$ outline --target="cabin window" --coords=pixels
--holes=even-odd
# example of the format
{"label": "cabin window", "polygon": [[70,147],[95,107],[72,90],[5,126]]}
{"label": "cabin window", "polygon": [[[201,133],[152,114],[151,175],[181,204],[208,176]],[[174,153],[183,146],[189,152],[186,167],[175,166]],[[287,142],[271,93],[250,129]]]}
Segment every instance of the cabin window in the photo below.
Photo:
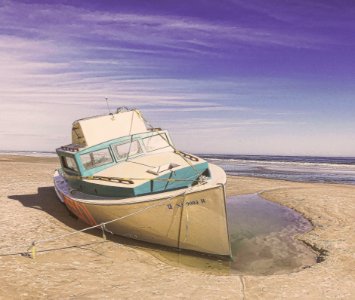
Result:
{"label": "cabin window", "polygon": [[82,154],[80,157],[83,165],[85,169],[90,169],[107,164],[113,162],[113,161],[112,157],[108,148],[100,150],[91,152],[86,154]]}
{"label": "cabin window", "polygon": [[137,141],[128,142],[124,144],[115,145],[114,148],[115,154],[116,152],[117,158],[118,160],[127,159],[125,158],[135,156],[142,153],[143,151],[141,146],[139,142],[136,140]]}
{"label": "cabin window", "polygon": [[72,157],[70,157],[62,156],[62,159],[63,167],[74,171],[77,172],[78,172],[78,169],[74,158]]}
{"label": "cabin window", "polygon": [[149,152],[160,149],[165,148],[170,146],[166,134],[157,134],[159,135],[155,135],[147,137],[143,139],[143,143],[145,147],[145,149]]}

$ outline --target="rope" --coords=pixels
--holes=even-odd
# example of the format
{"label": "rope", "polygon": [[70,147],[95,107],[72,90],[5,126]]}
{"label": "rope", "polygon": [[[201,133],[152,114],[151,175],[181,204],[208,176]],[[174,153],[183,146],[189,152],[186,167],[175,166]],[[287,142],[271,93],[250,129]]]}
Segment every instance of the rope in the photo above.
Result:
{"label": "rope", "polygon": [[162,133],[158,132],[158,135],[169,144],[169,146],[173,148],[174,152],[184,159],[187,163],[195,172],[198,176],[202,174],[202,173],[197,171],[193,164],[192,164],[188,161],[185,153],[181,151],[178,150],[174,145],[170,143],[169,139],[165,138]]}
{"label": "rope", "polygon": [[[183,152],[178,150],[174,145],[170,143],[169,139],[166,138],[162,133],[158,132],[157,132],[160,137],[168,143],[170,147],[172,147],[175,153],[181,156],[189,165],[189,166],[193,168],[197,174],[201,175],[195,168],[186,158],[190,158],[192,160],[191,158],[194,157]],[[148,122],[140,112],[140,111],[134,108],[129,111],[135,111],[140,118],[146,123],[146,125],[152,129],[155,128],[150,124],[152,123]],[[132,126],[132,120],[131,122],[131,128]],[[125,109],[127,109],[126,106]],[[132,141],[131,142],[132,144]],[[128,155],[129,157],[129,154]]]}
{"label": "rope", "polygon": [[130,141],[128,153],[126,159],[126,161],[128,161],[130,154],[131,148],[133,141],[133,136],[131,134],[132,129],[133,125],[133,120],[134,112],[136,112],[136,110],[132,110],[131,122],[130,127],[129,134],[130,138],[131,136]]}
{"label": "rope", "polygon": [[[90,241],[90,242],[83,244],[67,246],[57,248],[53,248],[38,250],[36,250],[36,254],[38,253],[54,251],[58,250],[62,250],[74,248],[80,248],[84,246],[88,246],[106,242],[106,241],[99,242],[97,241]],[[27,252],[20,251],[16,252],[12,252],[0,254],[0,257],[11,256],[20,255],[28,257],[32,257],[31,253],[32,255],[31,247],[29,247],[27,251]]]}
{"label": "rope", "polygon": [[[19,254],[28,256],[34,259],[36,257],[37,249],[38,245],[61,239],[83,232],[96,228],[100,227],[103,232],[103,238],[106,239],[106,235],[105,235],[104,231],[112,232],[106,229],[106,225],[135,215],[156,207],[164,205],[165,202],[169,201],[173,198],[181,196],[185,196],[186,193],[191,190],[191,187],[180,193],[172,196],[166,199],[161,200],[157,203],[143,208],[126,215],[92,226],[88,227],[68,233],[36,241],[36,240],[32,242],[30,247],[28,248],[26,252],[8,253],[0,254],[0,256],[6,256]],[[37,252],[43,252],[42,250]]]}
{"label": "rope", "polygon": [[[128,161],[130,160],[130,153],[133,141],[133,135],[131,135],[132,130],[133,126],[133,118],[135,113],[145,122],[148,127],[154,128],[143,116],[138,109],[134,108],[130,109],[127,107],[121,107],[116,110],[116,113],[127,111],[131,111],[132,113],[130,125],[129,136],[131,137],[128,151],[127,156],[125,160]],[[184,159],[184,160],[195,172],[199,177],[202,173],[198,171],[195,167],[188,159],[193,161],[197,161],[195,156],[190,155],[185,153],[177,149],[170,141],[166,136],[160,132],[156,132],[160,137],[167,142],[169,146],[173,148],[174,152]],[[122,181],[145,180],[156,180],[165,181],[164,179],[136,178],[137,179],[129,178],[117,178],[113,179],[120,182]],[[193,181],[195,180],[172,179],[166,181]],[[92,179],[93,175],[88,177],[83,177],[83,179]],[[95,179],[101,180],[105,180],[104,175],[100,178]],[[132,182],[128,182],[129,184],[133,184]]]}
{"label": "rope", "polygon": [[[28,248],[26,252],[10,253],[0,254],[0,256],[6,256],[20,254],[24,255],[25,254],[30,257],[34,259],[36,256],[37,250],[36,245],[42,244],[61,239],[83,232],[96,228],[100,227],[103,232],[103,238],[106,239],[106,235],[105,235],[104,231],[112,232],[106,229],[106,225],[129,217],[143,212],[150,209],[160,206],[164,205],[164,202],[169,201],[173,198],[185,195],[191,188],[188,188],[181,193],[172,196],[166,199],[161,200],[157,203],[146,207],[131,213],[102,223],[92,226],[88,227],[68,233],[32,242],[30,247]],[[37,252],[42,252],[41,250]]]}
{"label": "rope", "polygon": [[[157,203],[143,208],[126,215],[92,226],[88,227],[68,233],[36,241],[36,240],[32,242],[31,246],[27,250],[27,254],[34,259],[36,256],[37,250],[36,245],[42,244],[61,239],[83,232],[96,228],[100,227],[103,233],[103,237],[106,241],[105,231],[108,231],[105,226],[108,224],[130,217],[143,212],[150,209],[163,205],[164,202],[169,201],[173,198],[181,196],[186,194],[192,187],[186,189],[181,193],[172,196],[166,199],[161,200]],[[158,132],[159,135],[173,148],[175,152],[183,158],[195,171],[199,175],[203,174],[197,171],[195,167],[186,159],[188,155],[178,150],[170,142],[168,138],[164,138],[162,134]],[[82,179],[116,180],[127,181],[131,181],[134,179],[132,178],[104,177],[105,176],[92,176],[88,177],[82,177]],[[174,181],[196,181],[196,179],[185,179],[163,178],[155,178],[151,179],[143,178],[135,178],[135,180],[147,180]],[[136,109],[130,109],[123,107],[124,108],[117,109],[117,113],[125,110],[128,111],[135,111],[144,121],[148,126],[153,127]],[[130,145],[127,160],[129,159],[129,155],[133,139],[131,135]],[[133,113],[132,115],[130,127],[130,136],[131,132],[133,123]],[[17,253],[9,253],[7,254],[0,254],[0,256],[14,255]],[[186,231],[188,231],[188,223],[187,225]],[[24,254],[23,252],[17,254]]]}

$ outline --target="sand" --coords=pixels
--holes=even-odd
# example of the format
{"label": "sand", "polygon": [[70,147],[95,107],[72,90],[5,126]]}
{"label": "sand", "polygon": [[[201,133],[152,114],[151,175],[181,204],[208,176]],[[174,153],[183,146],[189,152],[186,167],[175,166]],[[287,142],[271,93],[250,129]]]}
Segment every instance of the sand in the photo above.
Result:
{"label": "sand", "polygon": [[[255,193],[259,192],[267,199],[286,205],[300,212],[314,224],[314,230],[298,237],[320,253],[323,261],[303,270],[288,274],[263,276],[216,274],[166,263],[149,253],[117,238],[105,242],[99,231],[78,234],[68,239],[55,241],[45,245],[39,246],[38,250],[55,249],[50,251],[41,252],[33,259],[19,255],[0,256],[0,299],[149,299],[332,299],[355,299],[355,186],[328,184],[298,183],[284,181],[242,177],[228,177],[228,195]],[[1,233],[0,254],[23,252],[29,247],[32,241],[68,232],[85,227],[83,223],[73,218],[56,198],[52,182],[52,175],[58,164],[57,159],[1,155],[0,160],[0,227]]]}

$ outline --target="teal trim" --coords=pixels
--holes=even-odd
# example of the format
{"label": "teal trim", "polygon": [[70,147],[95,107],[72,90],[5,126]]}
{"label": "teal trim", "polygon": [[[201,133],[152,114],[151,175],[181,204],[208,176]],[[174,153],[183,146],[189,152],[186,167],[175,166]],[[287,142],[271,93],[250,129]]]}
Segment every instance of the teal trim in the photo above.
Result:
{"label": "teal trim", "polygon": [[164,192],[184,188],[191,186],[192,182],[198,178],[201,173],[205,172],[208,168],[208,162],[204,162],[194,166],[195,170],[189,166],[174,172],[169,172],[157,178],[160,179],[187,179],[190,181],[164,181],[154,180],[148,181],[134,188],[129,185],[128,183],[126,187],[111,186],[107,185],[103,182],[99,184],[88,181],[84,181],[79,179],[75,179],[67,177],[69,183],[72,188],[76,189],[88,194],[119,198],[124,198]]}
{"label": "teal trim", "polygon": [[[85,151],[80,151],[75,153],[75,159],[79,168],[81,176],[85,177],[86,176],[91,176],[98,172],[99,172],[116,164],[117,162],[113,153],[112,149],[109,147],[104,147],[94,150],[88,151],[87,152],[85,148]],[[85,169],[84,165],[82,164],[81,157],[79,156],[103,149],[108,149],[112,159],[112,162],[107,163],[100,166],[89,169]]]}
{"label": "teal trim", "polygon": [[[116,144],[121,144],[125,142],[130,142],[131,140],[131,136],[124,136],[126,137],[122,137],[104,142],[84,149],[80,151],[76,152],[76,154],[81,153],[79,154],[84,154],[89,153],[93,151],[99,150],[110,147],[111,145]],[[142,139],[149,136],[156,135],[159,133],[163,133],[167,135],[168,138],[170,143],[172,144],[171,140],[166,130],[162,130],[164,131],[154,132],[146,132],[133,135],[132,136],[132,141],[139,140],[137,139]]]}
{"label": "teal trim", "polygon": [[[97,173],[110,167],[114,166],[116,163],[114,160],[113,162],[102,165],[98,167],[97,167],[87,170],[83,167],[83,170],[81,171],[82,177],[92,176]],[[82,164],[81,165],[82,167]]]}
{"label": "teal trim", "polygon": [[63,164],[62,157],[70,157],[74,159],[76,165],[79,172],[81,172],[80,167],[78,164],[78,160],[76,159],[75,154],[71,153],[72,152],[61,151],[60,149],[56,149],[57,154],[59,158],[60,163],[63,170],[64,171],[70,175],[74,175],[78,176],[79,174],[79,173],[73,170],[68,168]]}
{"label": "teal trim", "polygon": [[69,184],[72,188],[80,191],[86,194],[111,197],[119,198],[123,198],[134,197],[135,195],[134,190],[133,188],[129,188],[129,184],[127,188],[123,188],[114,186],[109,186],[104,184],[98,184],[91,182],[84,181],[79,179],[75,179],[67,177],[67,180]]}
{"label": "teal trim", "polygon": [[[118,163],[124,160],[118,160],[113,150],[113,146],[117,144],[121,144],[129,142],[138,140],[144,152],[135,156],[131,156],[130,158],[138,157],[140,155],[144,155],[146,152],[144,145],[141,140],[144,138],[162,133],[166,135],[170,143],[172,146],[172,142],[168,133],[165,129],[161,131],[153,132],[147,132],[136,134],[135,135],[122,137],[104,142],[84,149],[80,151],[75,152],[71,152],[63,150],[62,151],[59,147],[56,151],[59,157],[63,156],[68,157],[72,157],[75,159],[77,167],[80,173],[79,174],[67,168],[62,164],[62,160],[60,159],[61,164],[64,171],[71,175],[79,175],[84,177],[87,176],[91,176],[97,173]],[[101,150],[108,148],[110,152],[113,162],[94,168],[86,170],[81,161],[80,155],[89,153],[95,151]]]}
{"label": "teal trim", "polygon": [[126,160],[127,160],[127,158],[123,158],[119,159],[118,156],[117,150],[115,150],[116,147],[122,145],[133,142],[138,142],[140,146],[143,151],[142,152],[135,155],[129,156],[129,159],[135,158],[142,155],[146,154],[143,143],[141,138],[136,138],[131,140],[131,137],[128,141],[124,141],[117,143],[112,143],[110,146],[111,150],[114,155],[116,162],[122,162]]}
{"label": "teal trim", "polygon": [[[168,172],[156,179],[188,179],[188,181],[164,181],[154,180],[148,181],[134,188],[129,186],[125,187],[109,186],[104,183],[100,184],[84,181],[80,179],[68,178],[70,185],[74,188],[80,190],[85,193],[96,195],[112,197],[130,197],[162,192],[183,188],[191,186],[192,182],[197,179],[199,175],[208,170],[208,162],[202,162],[193,166],[193,168],[190,166],[172,172]],[[129,136],[122,137],[101,143],[76,152],[71,152],[59,149],[57,149],[58,156],[70,157],[74,158],[76,164],[80,174],[64,166],[61,159],[62,168],[67,175],[80,175],[81,177],[92,176],[97,173],[111,167],[125,159],[118,160],[113,148],[114,146],[135,141],[139,142],[143,152],[129,158],[133,158],[153,152],[147,152],[142,139],[147,137],[161,134],[165,134],[170,145],[173,145],[167,130],[153,132],[146,132]],[[95,151],[108,149],[113,161],[91,169],[85,169],[80,156],[84,154],[88,154]]]}
{"label": "teal trim", "polygon": [[[74,155],[77,163],[78,169],[80,170],[81,176],[85,177],[86,176],[91,176],[124,160],[118,160],[115,154],[113,149],[114,145],[116,145],[138,140],[143,150],[143,153],[130,157],[131,158],[137,157],[146,153],[147,153],[145,149],[144,144],[140,141],[144,138],[155,135],[161,134],[165,134],[168,139],[170,144],[172,145],[172,142],[168,133],[165,129],[164,131],[152,132],[147,132],[136,134],[135,135],[122,137],[104,142],[84,149],[75,153]],[[89,153],[95,151],[101,150],[108,148],[113,159],[113,162],[94,168],[86,170],[81,162],[80,155]]]}
{"label": "teal trim", "polygon": [[195,169],[189,166],[174,172],[169,172],[163,175],[158,177],[158,179],[187,179],[190,181],[161,181],[157,180],[148,182],[143,184],[135,189],[135,194],[137,195],[144,194],[161,192],[191,186],[192,182],[198,178],[200,174],[204,172],[208,167],[208,163],[204,162],[194,166]]}

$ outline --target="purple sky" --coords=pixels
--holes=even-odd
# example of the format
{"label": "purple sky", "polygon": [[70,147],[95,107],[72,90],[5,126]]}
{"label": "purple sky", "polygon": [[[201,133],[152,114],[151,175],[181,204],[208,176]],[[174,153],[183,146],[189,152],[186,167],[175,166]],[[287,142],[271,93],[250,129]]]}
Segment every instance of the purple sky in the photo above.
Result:
{"label": "purple sky", "polygon": [[107,112],[104,98],[109,97],[112,108],[119,106],[139,107],[153,124],[170,130],[176,145],[183,150],[201,153],[215,153],[355,156],[355,1],[286,1],[282,0],[160,1],[0,1],[0,150],[53,150],[59,146],[70,142],[70,129],[72,121],[78,118]]}

